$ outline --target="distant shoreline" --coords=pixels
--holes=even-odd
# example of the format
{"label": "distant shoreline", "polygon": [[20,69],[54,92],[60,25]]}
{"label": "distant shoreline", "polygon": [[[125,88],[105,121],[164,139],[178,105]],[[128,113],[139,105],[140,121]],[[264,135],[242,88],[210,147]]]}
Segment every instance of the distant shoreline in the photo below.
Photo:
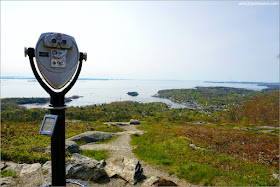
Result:
{"label": "distant shoreline", "polygon": [[[26,79],[31,80],[29,79],[33,80],[36,80],[36,78],[32,77],[15,77],[11,76],[13,77],[6,76],[8,77],[0,77],[0,79]],[[117,79],[109,79],[95,78],[78,78],[78,80],[119,80]],[[126,79],[121,79],[124,80]]]}
{"label": "distant shoreline", "polygon": [[[261,86],[274,85],[279,85],[280,83],[278,82],[251,82],[243,81],[239,82],[235,81],[203,81],[201,82],[210,83],[220,83],[237,84],[257,84]],[[78,78],[78,80],[143,80],[141,79],[119,79],[101,78]],[[26,77],[8,76],[2,76],[4,77],[0,77],[0,79],[21,79],[36,80],[36,78],[32,77]],[[152,81],[189,81],[187,80],[149,80]],[[191,79],[190,81],[192,81]]]}
{"label": "distant shoreline", "polygon": [[203,81],[206,83],[218,83],[222,84],[220,83],[235,84],[256,84],[258,86],[265,86],[268,88],[262,89],[262,91],[266,91],[270,90],[271,91],[275,90],[279,90],[279,83],[275,83],[263,82],[234,82],[230,81],[226,82],[217,82],[207,81]]}
{"label": "distant shoreline", "polygon": [[266,86],[267,84],[272,85],[272,84],[275,85],[279,85],[279,83],[275,82],[243,82],[227,81],[203,81],[206,83],[221,83],[236,84],[257,84],[261,86],[264,86],[262,85]]}

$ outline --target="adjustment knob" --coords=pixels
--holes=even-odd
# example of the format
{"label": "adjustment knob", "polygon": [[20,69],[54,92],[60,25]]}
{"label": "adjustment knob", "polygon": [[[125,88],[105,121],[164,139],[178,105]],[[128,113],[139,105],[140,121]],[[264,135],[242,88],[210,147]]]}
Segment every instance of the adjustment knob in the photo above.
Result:
{"label": "adjustment knob", "polygon": [[83,53],[83,58],[86,62],[87,60],[87,53]]}
{"label": "adjustment knob", "polygon": [[28,51],[27,47],[24,47],[24,56],[26,57],[28,55]]}

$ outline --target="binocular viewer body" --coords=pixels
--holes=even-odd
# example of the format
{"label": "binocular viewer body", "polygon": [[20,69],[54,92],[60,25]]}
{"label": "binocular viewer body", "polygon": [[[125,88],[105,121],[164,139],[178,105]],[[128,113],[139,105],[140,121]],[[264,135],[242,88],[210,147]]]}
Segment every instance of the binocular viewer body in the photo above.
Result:
{"label": "binocular viewer body", "polygon": [[71,36],[65,34],[59,33],[43,33],[39,38],[35,48],[35,55],[37,66],[44,78],[52,88],[57,89],[64,87],[74,74],[74,73],[77,68],[80,55],[78,49],[75,39]]}

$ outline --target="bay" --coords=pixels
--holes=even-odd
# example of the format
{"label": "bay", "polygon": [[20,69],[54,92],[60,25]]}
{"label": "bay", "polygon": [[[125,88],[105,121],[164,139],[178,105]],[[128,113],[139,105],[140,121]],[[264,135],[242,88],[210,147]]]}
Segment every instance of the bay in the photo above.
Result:
{"label": "bay", "polygon": [[[174,108],[186,108],[184,105],[172,102],[170,100],[153,97],[159,90],[166,89],[173,89],[194,88],[198,86],[203,87],[218,86],[240,88],[244,88],[259,91],[268,87],[264,86],[258,86],[257,84],[229,83],[218,83],[199,81],[157,80],[78,80],[71,90],[66,95],[66,97],[70,97],[74,95],[83,96],[78,99],[76,99],[66,104],[69,106],[82,106],[107,103],[118,101],[134,101],[146,103],[149,102],[162,102],[167,104]],[[1,79],[1,98],[20,97],[49,97],[49,96],[35,79]],[[139,93],[139,95],[135,97],[127,95],[127,92],[131,92],[134,91]],[[41,105],[36,105],[36,107],[45,107],[50,104],[39,104]],[[34,107],[34,105],[25,105],[29,108]]]}

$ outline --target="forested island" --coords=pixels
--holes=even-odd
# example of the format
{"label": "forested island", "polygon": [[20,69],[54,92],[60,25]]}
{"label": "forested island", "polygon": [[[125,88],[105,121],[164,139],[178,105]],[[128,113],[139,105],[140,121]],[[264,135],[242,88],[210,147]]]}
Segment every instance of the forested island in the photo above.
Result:
{"label": "forested island", "polygon": [[[198,87],[194,89],[182,89],[162,90],[158,92],[157,97],[169,99],[175,102],[186,104],[188,108],[171,108],[165,103],[142,103],[129,101],[78,107],[69,107],[66,111],[66,119],[70,121],[66,123],[66,138],[87,131],[105,131],[116,132],[120,129],[115,126],[108,126],[102,122],[128,121],[132,119],[138,119],[145,122],[138,127],[147,133],[131,135],[131,144],[136,147],[133,151],[138,158],[146,162],[162,166],[171,175],[175,175],[193,184],[201,185],[224,186],[277,186],[279,181],[274,177],[279,175],[279,90],[255,91],[237,88],[215,87]],[[1,160],[29,163],[39,162],[44,163],[50,159],[50,154],[43,151],[45,147],[50,145],[50,139],[38,133],[44,115],[50,112],[41,108],[29,109],[19,106],[25,100],[29,102],[42,101],[37,98],[9,98],[2,99],[1,112]],[[71,155],[67,153],[67,158]]]}
{"label": "forested island", "polygon": [[127,94],[131,96],[138,96],[139,95],[138,92],[128,92]]}

